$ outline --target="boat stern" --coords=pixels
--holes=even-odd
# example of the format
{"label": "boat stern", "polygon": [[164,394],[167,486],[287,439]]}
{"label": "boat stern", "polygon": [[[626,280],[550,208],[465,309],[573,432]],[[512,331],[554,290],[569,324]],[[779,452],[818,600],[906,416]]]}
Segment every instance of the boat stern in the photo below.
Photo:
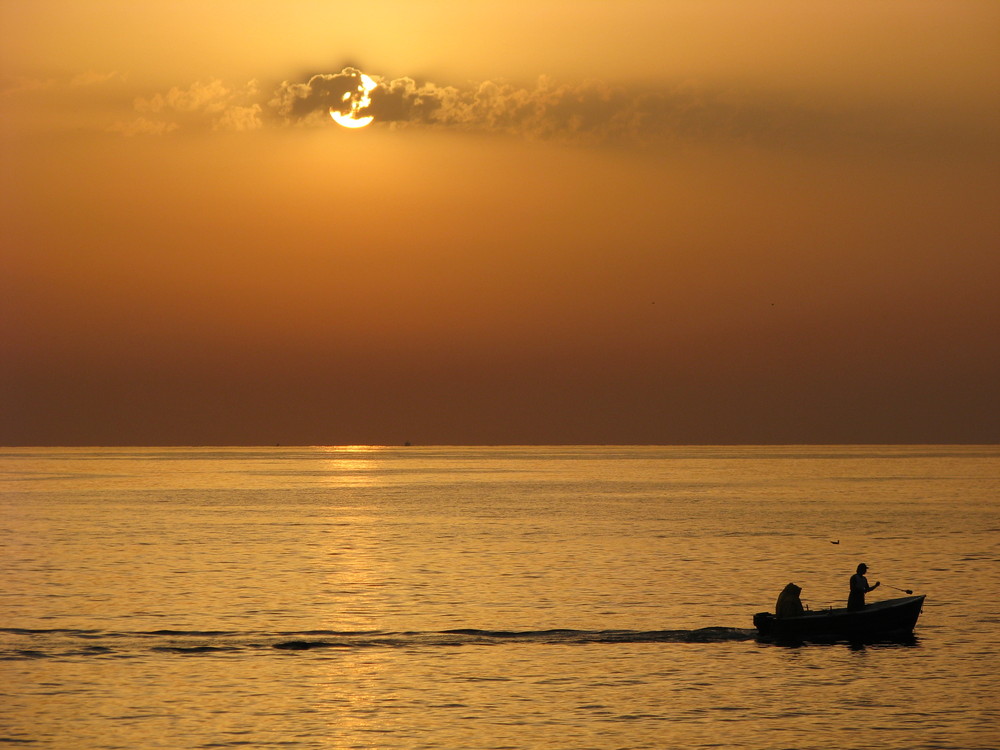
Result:
{"label": "boat stern", "polygon": [[768,635],[773,629],[775,619],[775,615],[769,612],[759,612],[753,615],[753,623],[760,635]]}

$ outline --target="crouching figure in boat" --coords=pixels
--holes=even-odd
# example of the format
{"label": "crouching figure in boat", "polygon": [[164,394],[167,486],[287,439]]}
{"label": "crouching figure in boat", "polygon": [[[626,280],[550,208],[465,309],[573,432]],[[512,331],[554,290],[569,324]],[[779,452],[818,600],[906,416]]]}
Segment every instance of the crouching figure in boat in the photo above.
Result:
{"label": "crouching figure in boat", "polygon": [[775,616],[780,618],[800,615],[804,614],[804,608],[800,598],[801,588],[790,581],[778,596],[775,607]]}

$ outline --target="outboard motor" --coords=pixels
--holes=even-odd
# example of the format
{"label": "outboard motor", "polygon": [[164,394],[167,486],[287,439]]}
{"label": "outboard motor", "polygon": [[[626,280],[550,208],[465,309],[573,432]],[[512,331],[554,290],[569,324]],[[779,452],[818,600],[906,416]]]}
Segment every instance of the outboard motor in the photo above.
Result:
{"label": "outboard motor", "polygon": [[771,632],[775,617],[771,612],[758,612],[753,617],[753,623],[760,634],[765,635]]}

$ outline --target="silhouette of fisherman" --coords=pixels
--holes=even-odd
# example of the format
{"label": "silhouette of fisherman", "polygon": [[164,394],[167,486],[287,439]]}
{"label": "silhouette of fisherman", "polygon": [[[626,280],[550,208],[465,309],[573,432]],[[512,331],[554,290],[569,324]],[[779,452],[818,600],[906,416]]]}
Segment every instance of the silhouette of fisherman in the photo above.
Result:
{"label": "silhouette of fisherman", "polygon": [[801,588],[793,583],[789,583],[778,596],[775,607],[775,616],[780,618],[801,615],[805,612],[800,599]]}
{"label": "silhouette of fisherman", "polygon": [[865,597],[866,593],[873,590],[879,586],[881,582],[876,582],[873,586],[869,584],[865,574],[868,569],[866,563],[860,563],[857,568],[857,572],[850,578],[850,591],[847,606],[849,610],[856,610],[864,608],[865,604]]}

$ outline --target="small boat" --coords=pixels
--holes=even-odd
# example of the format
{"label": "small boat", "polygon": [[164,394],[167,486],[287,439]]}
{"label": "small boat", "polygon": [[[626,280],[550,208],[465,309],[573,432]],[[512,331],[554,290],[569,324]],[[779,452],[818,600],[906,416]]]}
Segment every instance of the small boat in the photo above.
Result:
{"label": "small boat", "polygon": [[921,611],[925,596],[919,595],[886,600],[868,604],[863,609],[851,610],[844,608],[810,611],[798,615],[780,618],[769,612],[754,614],[753,621],[761,638],[789,641],[830,640],[874,640],[904,637],[911,635]]}

